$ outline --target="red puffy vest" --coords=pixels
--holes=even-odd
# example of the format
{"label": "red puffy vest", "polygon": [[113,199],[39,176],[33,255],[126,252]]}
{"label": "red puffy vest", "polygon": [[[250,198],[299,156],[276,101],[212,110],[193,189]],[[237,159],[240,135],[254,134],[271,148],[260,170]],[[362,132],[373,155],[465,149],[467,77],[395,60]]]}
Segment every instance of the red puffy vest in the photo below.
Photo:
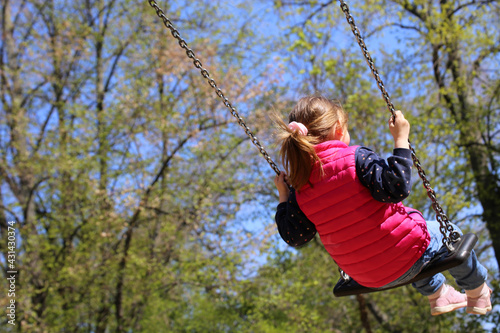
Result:
{"label": "red puffy vest", "polygon": [[356,146],[349,147],[341,141],[328,141],[317,145],[315,149],[323,164],[324,175],[321,175],[319,164],[314,166],[310,178],[311,185],[306,185],[297,192],[297,201],[302,211],[316,227],[324,246],[339,267],[361,285],[374,288],[383,286],[393,281],[402,275],[420,258],[427,248],[430,238],[425,221],[420,214],[408,214],[409,209],[401,203],[394,204],[380,202],[373,199],[370,192],[360,181],[356,174],[355,157]]}

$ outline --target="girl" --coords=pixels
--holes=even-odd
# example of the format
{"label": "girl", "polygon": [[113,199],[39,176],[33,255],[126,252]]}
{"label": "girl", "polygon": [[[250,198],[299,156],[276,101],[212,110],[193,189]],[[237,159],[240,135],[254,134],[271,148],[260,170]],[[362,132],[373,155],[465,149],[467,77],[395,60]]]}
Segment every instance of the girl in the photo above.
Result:
{"label": "girl", "polygon": [[[373,288],[394,285],[408,281],[418,274],[422,268],[439,250],[442,244],[442,236],[437,222],[426,222],[419,211],[404,206],[401,202],[410,194],[412,161],[408,141],[410,125],[399,110],[389,121],[389,128],[394,140],[394,154],[385,161],[368,148],[350,145],[350,137],[347,126],[348,117],[339,103],[331,101],[321,96],[310,96],[300,99],[289,116],[289,125],[277,119],[279,129],[278,138],[281,143],[281,158],[286,171],[275,178],[275,184],[278,190],[280,203],[277,208],[276,221],[280,235],[289,245],[298,246],[308,243],[317,231],[325,248],[340,268],[361,285]],[[485,283],[487,271],[477,260],[473,251],[468,260],[459,266],[449,270],[460,288],[466,289],[464,295],[445,283],[442,273],[417,282],[412,285],[430,301],[432,316],[467,307],[467,313],[484,314],[491,310],[491,290]],[[290,191],[287,182],[294,188]]]}

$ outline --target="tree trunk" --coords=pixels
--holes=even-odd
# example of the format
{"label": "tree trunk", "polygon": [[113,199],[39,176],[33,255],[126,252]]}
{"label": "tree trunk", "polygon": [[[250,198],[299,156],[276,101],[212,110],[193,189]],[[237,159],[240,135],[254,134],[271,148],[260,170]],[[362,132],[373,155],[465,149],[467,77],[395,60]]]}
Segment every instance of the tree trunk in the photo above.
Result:
{"label": "tree trunk", "polygon": [[[440,92],[440,97],[455,123],[460,133],[459,145],[465,148],[470,166],[474,176],[475,186],[475,194],[483,209],[482,218],[485,223],[490,234],[497,262],[500,267],[500,212],[498,208],[500,204],[500,182],[495,172],[497,166],[493,151],[487,145],[489,140],[481,125],[484,121],[484,115],[481,111],[481,107],[473,98],[473,85],[477,74],[468,74],[462,58],[462,51],[459,40],[455,37],[438,42],[432,45],[432,54],[434,78]],[[443,26],[454,26],[455,18],[449,14]],[[443,11],[449,10],[442,7]],[[455,31],[448,34],[458,33]],[[427,17],[422,14],[422,18]]]}
{"label": "tree trunk", "polygon": [[480,203],[483,209],[482,218],[485,223],[490,234],[498,264],[500,265],[500,210],[497,209],[500,205],[500,195],[499,180],[497,176],[493,173],[496,168],[494,158],[490,157],[492,152],[488,150],[480,124],[484,122],[483,115],[479,109],[480,107],[472,100],[471,87],[464,85],[466,77],[463,61],[460,56],[459,47],[458,43],[450,43],[446,48],[448,51],[448,67],[451,72],[453,80],[450,85],[454,88],[456,94],[453,99],[454,103],[447,103],[450,110],[460,131],[460,145],[465,147],[474,177],[476,190],[476,196]]}
{"label": "tree trunk", "polygon": [[372,332],[368,317],[368,308],[367,308],[365,299],[363,294],[360,294],[356,296],[357,301],[358,301],[360,313],[360,318],[363,326],[366,332],[366,333],[370,333]]}

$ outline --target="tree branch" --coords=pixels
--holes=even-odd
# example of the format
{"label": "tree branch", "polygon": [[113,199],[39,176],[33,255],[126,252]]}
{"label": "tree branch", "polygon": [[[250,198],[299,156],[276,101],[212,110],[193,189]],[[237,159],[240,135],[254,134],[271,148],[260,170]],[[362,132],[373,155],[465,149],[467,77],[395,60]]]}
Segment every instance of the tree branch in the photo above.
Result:
{"label": "tree branch", "polygon": [[483,49],[480,53],[478,57],[474,62],[473,60],[473,65],[472,67],[474,72],[477,72],[479,69],[483,60],[487,57],[492,54],[495,54],[500,52],[500,39],[499,41],[487,49]]}
{"label": "tree branch", "polygon": [[393,2],[401,6],[407,11],[416,17],[421,21],[424,22],[427,20],[427,14],[423,11],[419,11],[417,6],[413,3],[411,3],[407,0],[393,0]]}
{"label": "tree branch", "polygon": [[499,1],[497,0],[490,0],[480,1],[472,0],[471,2],[462,4],[457,7],[452,11],[448,14],[448,19],[450,18],[462,9],[468,7],[468,6],[477,5],[478,8],[485,5]]}

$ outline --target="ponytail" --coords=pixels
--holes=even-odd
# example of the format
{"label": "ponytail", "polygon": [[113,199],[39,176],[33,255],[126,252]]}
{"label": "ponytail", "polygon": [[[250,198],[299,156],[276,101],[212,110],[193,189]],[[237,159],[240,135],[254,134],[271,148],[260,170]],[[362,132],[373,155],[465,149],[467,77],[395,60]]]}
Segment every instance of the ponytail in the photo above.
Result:
{"label": "ponytail", "polygon": [[[333,132],[340,121],[341,126],[345,126],[347,122],[347,118],[340,104],[329,100],[321,96],[315,95],[301,98],[290,114],[289,119],[291,124],[287,125],[279,116],[274,116],[277,127],[277,138],[281,145],[280,154],[283,165],[288,176],[288,183],[298,191],[308,183],[314,164],[319,163],[321,167],[321,162],[315,150],[315,145],[330,139]],[[319,172],[323,172],[322,167]]]}
{"label": "ponytail", "polygon": [[311,173],[313,164],[320,161],[315,151],[314,145],[309,142],[309,138],[305,135],[300,134],[300,131],[292,129],[280,119],[277,121],[278,127],[278,139],[281,143],[280,155],[285,171],[288,176],[288,182],[298,191],[303,186],[308,183],[309,177]]}

